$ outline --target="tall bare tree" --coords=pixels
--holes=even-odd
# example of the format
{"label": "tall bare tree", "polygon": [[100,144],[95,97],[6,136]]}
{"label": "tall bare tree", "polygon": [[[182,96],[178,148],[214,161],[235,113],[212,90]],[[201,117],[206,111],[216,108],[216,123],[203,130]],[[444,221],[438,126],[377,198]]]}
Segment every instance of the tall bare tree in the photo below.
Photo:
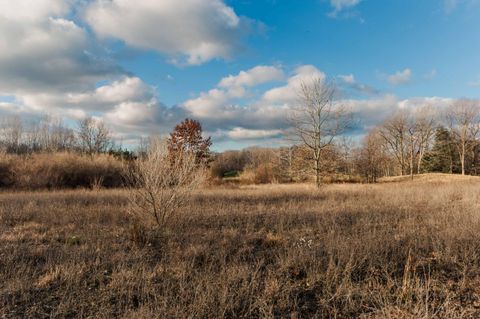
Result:
{"label": "tall bare tree", "polygon": [[466,99],[462,99],[455,102],[447,111],[445,117],[448,128],[451,134],[455,139],[455,145],[460,158],[462,175],[465,175],[465,160],[467,155],[475,146],[480,130],[480,104],[478,100]]}
{"label": "tall bare tree", "polygon": [[401,175],[409,173],[412,177],[416,173],[421,173],[421,167],[424,156],[426,152],[429,148],[433,139],[436,122],[436,118],[431,107],[426,106],[413,111],[404,110],[394,114],[383,123],[380,128],[379,133],[384,140],[389,150],[394,156],[401,170]]}
{"label": "tall bare tree", "polygon": [[362,143],[362,146],[356,155],[356,165],[358,170],[364,177],[367,183],[376,183],[378,178],[385,175],[385,167],[388,162],[388,157],[385,151],[385,142],[377,130],[373,130],[366,135]]}
{"label": "tall bare tree", "polygon": [[334,139],[343,133],[349,126],[351,122],[351,116],[347,109],[342,105],[336,102],[337,91],[334,83],[319,78],[315,78],[310,81],[302,83],[298,92],[299,98],[297,105],[292,108],[289,118],[292,128],[293,140],[300,143],[310,150],[317,188],[321,186],[321,165],[323,152],[333,145]]}
{"label": "tall bare tree", "polygon": [[430,106],[425,106],[414,113],[416,137],[418,146],[417,151],[417,172],[420,173],[422,172],[422,164],[425,154],[431,147],[431,145],[434,139],[435,131],[438,121],[438,119],[432,107]]}
{"label": "tall bare tree", "polygon": [[27,136],[27,144],[30,150],[35,151],[47,151],[47,152],[68,150],[74,148],[75,140],[75,135],[73,130],[64,126],[62,118],[46,115],[40,119],[31,124]]}
{"label": "tall bare tree", "polygon": [[379,132],[380,136],[384,139],[388,149],[394,156],[400,168],[401,175],[407,174],[406,173],[408,165],[407,161],[408,155],[408,149],[409,121],[407,113],[396,113],[391,117],[384,122],[381,126]]}
{"label": "tall bare tree", "polygon": [[78,138],[80,143],[83,150],[84,151],[91,155],[92,154],[103,152],[107,150],[111,143],[110,137],[110,133],[108,129],[102,121],[97,121],[91,117],[86,117],[78,122]]}

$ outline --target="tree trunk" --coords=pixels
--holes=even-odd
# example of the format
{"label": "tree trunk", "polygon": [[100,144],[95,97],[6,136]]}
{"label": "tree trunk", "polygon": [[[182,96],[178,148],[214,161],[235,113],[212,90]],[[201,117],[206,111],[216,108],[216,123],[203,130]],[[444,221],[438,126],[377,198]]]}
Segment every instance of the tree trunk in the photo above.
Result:
{"label": "tree trunk", "polygon": [[320,164],[320,159],[318,158],[316,159],[315,160],[315,168],[316,180],[316,184],[317,188],[320,188],[321,184]]}
{"label": "tree trunk", "polygon": [[411,146],[410,155],[410,175],[412,180],[413,180],[414,174],[414,155],[413,146]]}
{"label": "tree trunk", "polygon": [[421,167],[424,155],[424,153],[422,150],[419,155],[417,166],[417,174],[421,174]]}

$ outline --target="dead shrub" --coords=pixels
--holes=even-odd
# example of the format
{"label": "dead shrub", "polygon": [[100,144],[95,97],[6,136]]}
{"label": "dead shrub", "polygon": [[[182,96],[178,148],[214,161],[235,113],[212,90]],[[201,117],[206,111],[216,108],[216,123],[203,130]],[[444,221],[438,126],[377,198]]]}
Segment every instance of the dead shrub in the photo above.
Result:
{"label": "dead shrub", "polygon": [[131,204],[130,211],[137,219],[144,223],[151,224],[156,224],[157,227],[163,228],[166,224],[174,219],[181,209],[190,199],[191,192],[200,186],[205,180],[205,170],[198,164],[194,153],[190,152],[177,152],[171,157],[168,151],[167,143],[164,140],[158,139],[152,139],[150,147],[145,157],[139,159],[134,163],[126,177],[130,183],[129,199]]}

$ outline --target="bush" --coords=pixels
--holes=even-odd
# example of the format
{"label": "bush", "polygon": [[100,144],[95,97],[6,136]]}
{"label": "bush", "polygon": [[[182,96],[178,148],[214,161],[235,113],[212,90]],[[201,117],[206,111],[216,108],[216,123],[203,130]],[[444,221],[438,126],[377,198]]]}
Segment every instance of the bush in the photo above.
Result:
{"label": "bush", "polygon": [[132,166],[126,177],[131,187],[129,189],[130,213],[136,217],[137,221],[145,225],[155,225],[160,229],[174,222],[181,209],[191,198],[192,191],[198,188],[205,180],[205,170],[202,165],[197,164],[197,154],[193,152],[185,151],[170,153],[167,142],[159,138],[151,139],[150,148],[144,157],[137,160]]}
{"label": "bush", "polygon": [[274,173],[274,169],[272,164],[265,163],[261,163],[256,167],[248,167],[242,172],[240,176],[240,180],[242,184],[267,184],[275,182],[277,179]]}

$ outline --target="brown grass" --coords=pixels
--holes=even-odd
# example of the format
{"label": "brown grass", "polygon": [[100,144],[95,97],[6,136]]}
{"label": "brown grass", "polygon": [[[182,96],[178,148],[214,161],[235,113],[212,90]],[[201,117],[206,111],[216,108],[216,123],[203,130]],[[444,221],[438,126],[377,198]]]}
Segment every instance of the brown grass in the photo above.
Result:
{"label": "brown grass", "polygon": [[480,314],[480,186],[476,180],[453,180],[449,183],[422,181],[373,185],[329,185],[318,191],[307,185],[278,185],[254,186],[228,190],[212,189],[198,193],[194,202],[166,233],[158,234],[133,226],[127,211],[124,191],[74,191],[0,194],[0,317],[11,318],[239,318],[478,318]]}
{"label": "brown grass", "polygon": [[0,188],[8,188],[36,190],[43,189],[84,188],[119,187],[123,185],[124,165],[121,161],[110,155],[104,154],[99,154],[91,156],[67,152],[59,152],[55,153],[38,153],[26,155],[0,154]]}

